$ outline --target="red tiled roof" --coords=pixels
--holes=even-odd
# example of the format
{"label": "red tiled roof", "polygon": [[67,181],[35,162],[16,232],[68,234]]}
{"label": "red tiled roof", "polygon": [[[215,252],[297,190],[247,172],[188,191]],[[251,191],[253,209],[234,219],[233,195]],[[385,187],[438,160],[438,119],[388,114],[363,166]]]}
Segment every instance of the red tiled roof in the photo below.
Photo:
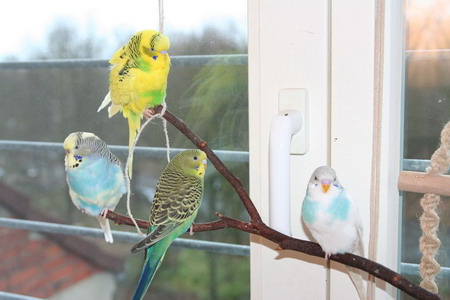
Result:
{"label": "red tiled roof", "polygon": [[[45,233],[37,234],[24,230],[5,228],[0,227],[0,291],[20,294],[43,298],[47,298],[54,294],[78,282],[91,276],[97,272],[105,270],[115,272],[123,270],[124,259],[103,251],[95,244],[80,237]],[[4,184],[0,182],[0,205],[8,210],[11,214],[20,218],[55,223],[62,223],[61,221],[31,207],[27,197]]]}
{"label": "red tiled roof", "polygon": [[33,238],[30,233],[24,230],[11,229],[7,228],[0,228],[0,241],[6,241],[0,244],[0,256],[2,259],[0,266],[0,290],[8,292],[44,298],[48,298],[55,293],[64,289],[69,286],[89,277],[95,273],[102,270],[74,254],[62,248],[57,244],[49,239],[41,238]]}

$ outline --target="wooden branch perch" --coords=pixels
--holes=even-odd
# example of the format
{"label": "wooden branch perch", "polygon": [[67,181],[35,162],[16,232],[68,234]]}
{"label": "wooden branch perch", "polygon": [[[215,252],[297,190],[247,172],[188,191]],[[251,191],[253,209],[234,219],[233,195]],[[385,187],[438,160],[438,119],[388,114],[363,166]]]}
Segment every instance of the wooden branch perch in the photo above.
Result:
{"label": "wooden branch perch", "polygon": [[450,176],[446,175],[433,175],[421,172],[401,171],[399,177],[398,182],[398,186],[399,190],[419,193],[424,194],[435,194],[445,196],[450,196]]}
{"label": "wooden branch perch", "polygon": [[[257,210],[246,191],[237,177],[232,174],[216,155],[208,146],[206,141],[203,140],[191,131],[184,122],[176,117],[167,109],[163,117],[181,132],[199,148],[207,154],[208,158],[218,171],[222,174],[235,190],[245,207],[251,219],[250,223],[234,219],[218,214],[219,219],[213,222],[200,224],[194,224],[193,231],[207,231],[228,228],[232,228],[261,236],[279,245],[281,249],[297,251],[313,256],[324,257],[325,254],[317,243],[296,239],[285,235],[267,226],[262,220]],[[411,282],[401,275],[380,264],[359,256],[348,253],[342,254],[331,255],[330,259],[364,271],[372,275],[389,283],[395,287],[418,299],[440,299],[439,295],[430,292]],[[109,211],[107,217],[118,224],[125,224],[134,226],[132,222],[128,217]],[[140,228],[148,228],[148,223],[141,220],[136,220]],[[159,106],[153,109],[157,113],[161,112],[163,107]]]}

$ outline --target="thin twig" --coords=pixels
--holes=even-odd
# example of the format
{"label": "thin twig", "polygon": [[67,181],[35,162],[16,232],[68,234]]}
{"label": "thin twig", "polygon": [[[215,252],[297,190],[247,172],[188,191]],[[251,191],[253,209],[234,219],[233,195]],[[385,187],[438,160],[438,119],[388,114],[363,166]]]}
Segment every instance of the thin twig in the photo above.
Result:
{"label": "thin twig", "polygon": [[[207,154],[208,159],[215,167],[226,179],[232,186],[242,201],[253,223],[257,224],[263,222],[256,208],[250,198],[247,192],[243,186],[240,179],[230,172],[228,168],[224,165],[214,152],[209,148],[206,141],[202,140],[200,137],[193,133],[183,121],[179,119],[175,116],[168,110],[166,110],[163,117],[168,121],[189,139],[194,145]],[[157,113],[161,112],[162,106],[156,107],[152,109]]]}

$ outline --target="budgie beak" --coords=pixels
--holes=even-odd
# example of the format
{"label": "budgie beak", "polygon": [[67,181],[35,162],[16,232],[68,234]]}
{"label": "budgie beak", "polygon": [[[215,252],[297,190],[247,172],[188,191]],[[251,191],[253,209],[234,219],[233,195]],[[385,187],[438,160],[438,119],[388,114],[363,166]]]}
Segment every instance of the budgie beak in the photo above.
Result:
{"label": "budgie beak", "polygon": [[327,193],[330,187],[331,181],[329,180],[322,180],[321,183],[323,189],[325,193]]}
{"label": "budgie beak", "polygon": [[197,165],[195,168],[197,174],[203,177],[206,171],[207,167],[207,159],[203,159],[201,163],[202,164]]}

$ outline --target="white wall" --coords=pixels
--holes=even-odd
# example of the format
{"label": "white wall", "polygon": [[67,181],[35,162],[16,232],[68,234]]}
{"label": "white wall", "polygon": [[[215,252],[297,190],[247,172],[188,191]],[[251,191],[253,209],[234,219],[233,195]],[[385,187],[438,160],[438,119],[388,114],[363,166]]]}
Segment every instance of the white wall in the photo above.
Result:
{"label": "white wall", "polygon": [[[307,1],[283,0],[281,5],[279,1],[261,0],[249,0],[249,99],[250,121],[250,186],[251,196],[258,208],[264,221],[268,222],[269,209],[268,188],[268,144],[271,119],[278,111],[278,91],[284,88],[308,88],[310,115],[309,134],[310,138],[309,145],[310,150],[305,156],[291,156],[292,231],[294,236],[301,238],[307,238],[300,224],[300,207],[308,179],[314,168],[328,162],[328,129],[329,125],[328,110],[328,21],[326,1]],[[251,265],[252,299],[300,299],[299,295],[313,295],[317,299],[325,299],[325,271],[322,265],[324,260],[288,251],[280,253],[271,249],[276,246],[254,236],[251,245]]]}
{"label": "white wall", "polygon": [[[250,186],[251,196],[258,208],[264,221],[268,223],[269,210],[268,187],[268,144],[271,118],[278,112],[278,91],[283,88],[307,88],[309,93],[309,153],[301,156],[291,156],[291,223],[294,237],[308,239],[300,224],[300,209],[309,176],[317,166],[328,164],[335,168],[343,185],[350,190],[360,209],[365,228],[365,243],[367,247],[369,232],[369,203],[372,150],[372,133],[374,60],[374,2],[353,0],[339,1],[306,1],[285,0],[281,6],[279,1],[261,0],[249,0],[249,94],[250,124]],[[400,156],[400,131],[402,18],[401,3],[388,3],[386,18],[386,41],[382,144],[382,161],[380,189],[381,199],[380,206],[378,262],[396,270],[397,262],[398,193],[396,187]],[[287,251],[280,253],[271,249],[276,246],[260,238],[253,236],[251,245],[252,283],[252,299],[325,299],[329,287],[331,299],[356,299],[357,295],[347,275],[342,272],[342,266],[333,262],[330,284],[326,283],[326,271],[323,266],[325,260]],[[377,299],[389,299],[395,297],[396,290],[381,283]]]}
{"label": "white wall", "polygon": [[116,288],[116,284],[113,273],[104,272],[100,272],[93,275],[86,279],[79,282],[56,294],[49,298],[49,300],[66,300],[83,299],[87,300],[90,299],[109,300],[113,299],[114,292]]}

